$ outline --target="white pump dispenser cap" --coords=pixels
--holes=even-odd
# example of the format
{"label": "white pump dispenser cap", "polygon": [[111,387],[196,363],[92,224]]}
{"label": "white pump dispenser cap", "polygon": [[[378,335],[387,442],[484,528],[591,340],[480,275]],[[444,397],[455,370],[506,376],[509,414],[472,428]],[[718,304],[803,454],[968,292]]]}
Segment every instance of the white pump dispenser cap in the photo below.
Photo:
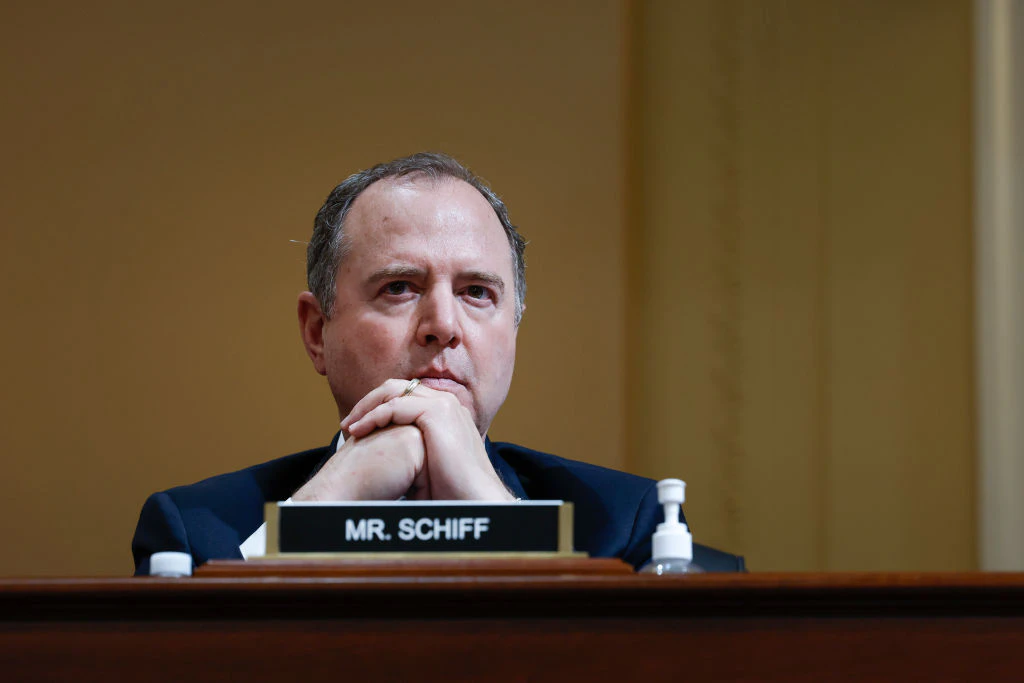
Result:
{"label": "white pump dispenser cap", "polygon": [[189,553],[174,551],[164,551],[155,553],[150,556],[150,576],[169,577],[174,578],[192,576],[192,558]]}
{"label": "white pump dispenser cap", "polygon": [[685,524],[680,522],[681,506],[685,499],[685,482],[678,479],[666,479],[658,482],[657,486],[659,503],[664,507],[665,522],[659,524],[653,536],[652,560],[657,561],[670,558],[674,559],[693,560],[692,537]]}

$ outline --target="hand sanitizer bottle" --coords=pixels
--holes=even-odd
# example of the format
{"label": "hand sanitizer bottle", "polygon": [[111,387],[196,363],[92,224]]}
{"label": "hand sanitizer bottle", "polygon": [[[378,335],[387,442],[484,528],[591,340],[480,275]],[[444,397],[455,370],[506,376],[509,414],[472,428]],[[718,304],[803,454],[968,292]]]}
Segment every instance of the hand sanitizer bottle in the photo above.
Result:
{"label": "hand sanitizer bottle", "polygon": [[658,482],[657,486],[659,503],[663,506],[665,521],[658,525],[652,539],[652,559],[640,569],[639,573],[662,575],[701,573],[705,571],[693,562],[692,537],[686,525],[680,522],[681,505],[684,501],[685,482],[678,479],[666,479]]}

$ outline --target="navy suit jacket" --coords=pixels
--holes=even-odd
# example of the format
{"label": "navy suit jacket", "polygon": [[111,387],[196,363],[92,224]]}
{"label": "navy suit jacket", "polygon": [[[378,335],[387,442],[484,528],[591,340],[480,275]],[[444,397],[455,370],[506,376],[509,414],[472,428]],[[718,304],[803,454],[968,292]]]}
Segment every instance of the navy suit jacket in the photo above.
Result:
{"label": "navy suit jacket", "polygon": [[[154,494],[148,498],[142,509],[132,545],[137,574],[149,574],[149,556],[155,552],[173,550],[191,553],[196,566],[212,559],[242,559],[239,546],[263,524],[265,502],[286,500],[311,477],[334,452],[333,444]],[[486,441],[487,452],[496,471],[514,495],[526,499],[556,499],[574,502],[574,539],[576,549],[600,557],[618,557],[638,567],[651,558],[651,535],[663,515],[652,480],[523,448],[514,444]],[[694,562],[710,572],[745,571],[743,558],[694,544]]]}

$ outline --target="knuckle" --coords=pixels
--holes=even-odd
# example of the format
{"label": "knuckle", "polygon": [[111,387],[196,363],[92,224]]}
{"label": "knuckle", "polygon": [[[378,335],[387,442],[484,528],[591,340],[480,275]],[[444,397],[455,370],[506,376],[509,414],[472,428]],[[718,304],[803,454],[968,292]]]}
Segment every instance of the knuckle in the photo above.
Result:
{"label": "knuckle", "polygon": [[412,448],[419,447],[422,443],[422,435],[417,427],[409,425],[403,425],[398,428],[399,436],[404,446]]}
{"label": "knuckle", "polygon": [[394,428],[396,436],[404,443],[411,444],[421,440],[420,430],[411,425],[400,425]]}

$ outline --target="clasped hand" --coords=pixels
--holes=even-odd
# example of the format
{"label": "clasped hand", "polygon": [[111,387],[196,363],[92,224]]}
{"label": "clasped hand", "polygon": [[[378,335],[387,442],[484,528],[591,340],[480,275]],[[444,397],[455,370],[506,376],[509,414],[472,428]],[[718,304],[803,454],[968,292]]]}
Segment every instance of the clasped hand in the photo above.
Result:
{"label": "clasped hand", "polygon": [[337,452],[312,479],[292,496],[292,500],[394,500],[404,496],[418,500],[509,500],[513,498],[492,467],[480,434],[469,411],[450,393],[419,385],[408,395],[403,395],[409,385],[408,380],[390,379],[371,391],[357,403],[340,424],[349,437]]}

